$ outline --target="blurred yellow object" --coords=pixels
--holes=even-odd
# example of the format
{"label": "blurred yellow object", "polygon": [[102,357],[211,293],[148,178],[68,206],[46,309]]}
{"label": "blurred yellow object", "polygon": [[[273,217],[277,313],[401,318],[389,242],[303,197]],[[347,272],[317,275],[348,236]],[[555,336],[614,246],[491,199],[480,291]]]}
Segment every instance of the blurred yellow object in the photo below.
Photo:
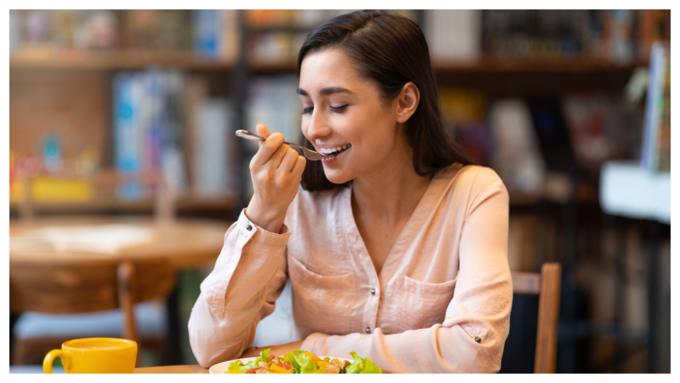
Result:
{"label": "blurred yellow object", "polygon": [[458,125],[466,125],[472,123],[483,121],[486,119],[487,109],[487,99],[481,92],[469,90],[444,88],[439,91],[442,113],[446,119],[453,121]]}
{"label": "blurred yellow object", "polygon": [[[93,197],[93,187],[90,181],[61,179],[43,176],[33,178],[31,185],[32,198],[34,202],[85,202],[90,201]],[[23,202],[24,194],[25,180],[18,179],[11,184],[10,197],[10,202]]]}
{"label": "blurred yellow object", "polygon": [[52,374],[52,364],[57,357],[61,358],[66,373],[133,373],[136,364],[137,346],[136,342],[130,340],[114,338],[85,338],[63,342],[61,350],[52,350],[45,357],[43,364],[44,373]]}

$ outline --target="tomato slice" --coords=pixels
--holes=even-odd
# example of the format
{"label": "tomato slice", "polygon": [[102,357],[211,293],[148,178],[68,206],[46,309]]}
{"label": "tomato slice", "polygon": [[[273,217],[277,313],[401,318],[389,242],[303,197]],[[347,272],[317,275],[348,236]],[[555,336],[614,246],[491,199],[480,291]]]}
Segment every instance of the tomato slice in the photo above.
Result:
{"label": "tomato slice", "polygon": [[246,374],[255,374],[256,372],[259,368],[253,368],[247,371],[246,370]]}
{"label": "tomato slice", "polygon": [[269,361],[271,361],[275,359],[277,357],[274,355],[269,355]]}
{"label": "tomato slice", "polygon": [[290,362],[284,362],[282,365],[282,367],[289,370],[291,369],[291,365]]}

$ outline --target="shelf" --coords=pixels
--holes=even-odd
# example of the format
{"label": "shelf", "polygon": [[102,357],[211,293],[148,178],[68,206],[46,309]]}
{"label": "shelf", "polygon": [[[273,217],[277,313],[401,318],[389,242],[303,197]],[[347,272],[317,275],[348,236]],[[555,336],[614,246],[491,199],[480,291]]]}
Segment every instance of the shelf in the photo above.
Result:
{"label": "shelf", "polygon": [[[569,59],[565,58],[559,59],[555,58],[549,59],[513,59],[485,58],[480,60],[443,63],[433,63],[433,70],[437,75],[474,73],[505,74],[531,74],[535,73],[556,74],[586,74],[609,73],[627,74],[633,72],[636,68],[649,65],[647,63],[639,62],[622,65],[590,59]],[[254,72],[274,72],[297,73],[297,63],[277,63],[273,64],[259,63],[249,64],[249,71]]]}
{"label": "shelf", "polygon": [[279,63],[252,63],[248,65],[248,71],[256,73],[297,73],[297,63],[289,63],[281,62]]}
{"label": "shelf", "polygon": [[245,32],[249,34],[257,34],[276,33],[280,33],[307,34],[313,31],[316,26],[305,27],[301,26],[290,26],[282,25],[280,26],[245,26]]}
{"label": "shelf", "polygon": [[587,58],[505,58],[489,57],[472,61],[462,61],[433,64],[434,72],[438,74],[457,73],[543,73],[553,74],[564,73],[583,74],[602,73],[629,73],[639,67],[648,65],[647,63],[639,62],[620,64]]}
{"label": "shelf", "polygon": [[137,69],[151,67],[165,67],[201,70],[228,70],[233,67],[233,63],[203,59],[196,56],[192,52],[172,51],[161,52],[145,51],[78,51],[74,50],[64,51],[56,51],[49,49],[43,50],[21,51],[10,55],[10,69],[76,69],[83,70],[87,69],[94,70]]}
{"label": "shelf", "polygon": [[[52,49],[36,49],[29,51],[20,51],[10,55],[10,69],[134,69],[150,67],[171,67],[192,70],[231,70],[236,64],[227,62],[202,59],[190,52],[172,51],[164,52],[142,51],[56,51]],[[562,73],[581,74],[606,73],[629,73],[641,66],[647,66],[647,62],[638,62],[626,64],[619,64],[584,58],[542,58],[522,59],[487,57],[478,60],[441,63],[434,63],[433,67],[435,74],[496,73],[521,74],[541,73],[554,74]],[[250,63],[247,70],[257,73],[297,73],[297,66],[295,62],[279,62],[277,63]]]}

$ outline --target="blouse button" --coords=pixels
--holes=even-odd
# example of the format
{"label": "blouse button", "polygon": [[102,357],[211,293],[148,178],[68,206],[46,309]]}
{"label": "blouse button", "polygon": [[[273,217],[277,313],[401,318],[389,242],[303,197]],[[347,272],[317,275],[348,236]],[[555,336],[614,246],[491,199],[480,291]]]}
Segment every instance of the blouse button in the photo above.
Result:
{"label": "blouse button", "polygon": [[252,226],[248,224],[246,227],[246,230],[251,231],[252,230]]}
{"label": "blouse button", "polygon": [[474,340],[476,341],[474,342],[481,343],[481,338],[477,336],[475,336]]}
{"label": "blouse button", "polygon": [[369,327],[368,326],[365,330],[366,333],[370,333],[371,332],[371,328]]}
{"label": "blouse button", "polygon": [[376,292],[376,289],[371,289],[371,291],[370,291],[373,296],[375,296]]}

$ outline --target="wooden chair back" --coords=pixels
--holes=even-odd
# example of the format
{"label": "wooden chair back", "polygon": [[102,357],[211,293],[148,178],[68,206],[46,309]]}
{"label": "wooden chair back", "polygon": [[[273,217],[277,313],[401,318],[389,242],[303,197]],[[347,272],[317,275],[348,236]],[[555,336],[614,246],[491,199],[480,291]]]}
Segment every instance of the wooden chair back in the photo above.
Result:
{"label": "wooden chair back", "polygon": [[513,292],[517,294],[539,295],[539,311],[534,373],[555,373],[556,369],[557,340],[561,282],[561,267],[559,263],[544,263],[540,274],[512,272]]}
{"label": "wooden chair back", "polygon": [[121,308],[124,318],[122,331],[124,338],[138,341],[133,308],[136,303],[168,295],[174,287],[176,275],[173,267],[166,262],[158,261],[130,262],[126,261],[119,264],[81,264],[61,265],[37,264],[13,265],[10,275],[10,312],[18,314],[27,311],[55,314],[72,314],[83,313]]}

